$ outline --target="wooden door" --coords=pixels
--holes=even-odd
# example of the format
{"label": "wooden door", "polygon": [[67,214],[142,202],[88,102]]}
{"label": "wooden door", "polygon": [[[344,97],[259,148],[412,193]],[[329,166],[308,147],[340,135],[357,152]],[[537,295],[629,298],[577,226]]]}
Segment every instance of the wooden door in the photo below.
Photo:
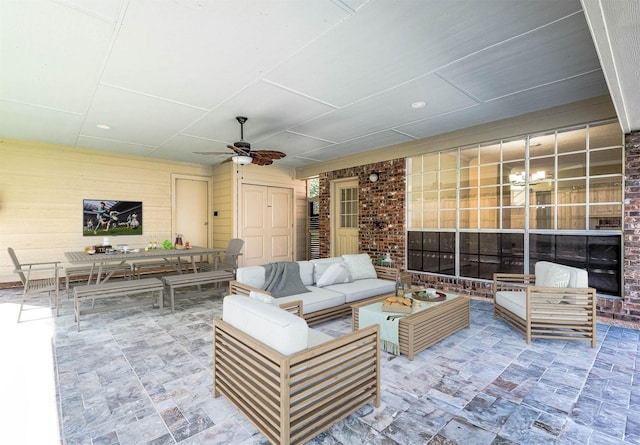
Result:
{"label": "wooden door", "polygon": [[169,239],[173,242],[177,233],[183,234],[183,242],[189,241],[192,246],[210,247],[209,242],[209,200],[210,180],[209,178],[175,175],[173,178],[173,203],[174,211],[172,212],[173,218],[172,224],[173,232]]}
{"label": "wooden door", "polygon": [[333,181],[331,189],[332,215],[332,244],[331,248],[332,256],[339,256],[343,254],[350,254],[359,253],[359,236],[358,215],[359,195],[358,179],[350,179],[348,180]]}
{"label": "wooden door", "polygon": [[242,203],[241,226],[239,230],[239,235],[245,242],[242,260],[242,266],[260,265],[278,261],[293,261],[293,190],[284,188],[272,187],[258,185],[242,184]]}
{"label": "wooden door", "polygon": [[269,187],[268,192],[268,201],[270,221],[269,230],[269,240],[271,257],[270,261],[293,261],[293,190],[291,189]]}

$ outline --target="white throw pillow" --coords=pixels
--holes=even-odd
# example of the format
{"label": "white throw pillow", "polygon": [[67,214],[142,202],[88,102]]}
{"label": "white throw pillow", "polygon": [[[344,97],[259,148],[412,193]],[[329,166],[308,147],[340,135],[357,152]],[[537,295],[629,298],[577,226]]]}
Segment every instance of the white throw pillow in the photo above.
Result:
{"label": "white throw pillow", "polygon": [[323,287],[328,286],[334,284],[338,284],[352,282],[353,280],[349,271],[345,263],[334,263],[333,264],[329,264],[327,269],[320,277],[316,284],[319,287]]}
{"label": "white throw pillow", "polygon": [[376,271],[368,254],[354,254],[350,255],[341,255],[354,281],[356,280],[370,278],[377,278]]}
{"label": "white throw pillow", "polygon": [[324,274],[331,264],[339,263],[342,264],[344,263],[343,259],[339,257],[333,257],[331,258],[326,258],[314,260],[311,260],[314,266],[313,275],[314,283],[316,283],[320,280],[322,275]]}
{"label": "white throw pillow", "polygon": [[251,298],[262,302],[268,304],[273,304],[273,303],[275,299],[270,295],[262,293],[255,291],[250,291],[249,296]]}

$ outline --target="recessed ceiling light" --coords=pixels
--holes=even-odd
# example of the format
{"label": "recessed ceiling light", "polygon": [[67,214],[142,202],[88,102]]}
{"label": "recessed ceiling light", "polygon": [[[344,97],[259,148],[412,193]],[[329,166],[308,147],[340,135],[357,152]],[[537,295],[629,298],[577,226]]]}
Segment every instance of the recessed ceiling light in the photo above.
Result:
{"label": "recessed ceiling light", "polygon": [[418,109],[418,108],[422,108],[426,106],[426,102],[422,101],[418,101],[411,104],[411,108]]}
{"label": "recessed ceiling light", "polygon": [[112,129],[111,128],[109,125],[103,124],[98,124],[97,127],[101,129],[108,130]]}

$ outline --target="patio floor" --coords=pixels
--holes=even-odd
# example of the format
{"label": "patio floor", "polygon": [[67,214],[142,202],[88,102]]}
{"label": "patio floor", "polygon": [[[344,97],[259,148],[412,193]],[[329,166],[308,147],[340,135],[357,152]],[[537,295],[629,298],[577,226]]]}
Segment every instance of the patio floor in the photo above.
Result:
{"label": "patio floor", "polygon": [[[212,398],[212,318],[221,312],[221,298],[177,299],[175,313],[146,306],[85,316],[77,333],[70,302],[64,298],[60,317],[56,318],[44,302],[23,311],[23,322],[16,324],[20,289],[0,289],[0,333],[2,337],[0,377],[1,418],[5,424],[2,442],[16,444],[96,444],[113,445],[146,444],[264,444],[268,441],[223,398]],[[640,331],[598,322],[597,348],[591,349],[588,342],[535,340],[527,346],[524,337],[502,322],[493,320],[491,302],[472,300],[472,325],[417,355],[414,361],[382,352],[382,403],[379,408],[365,407],[310,442],[318,444],[640,444],[640,364],[638,347]],[[330,321],[316,327],[334,337],[351,330],[351,319]]]}

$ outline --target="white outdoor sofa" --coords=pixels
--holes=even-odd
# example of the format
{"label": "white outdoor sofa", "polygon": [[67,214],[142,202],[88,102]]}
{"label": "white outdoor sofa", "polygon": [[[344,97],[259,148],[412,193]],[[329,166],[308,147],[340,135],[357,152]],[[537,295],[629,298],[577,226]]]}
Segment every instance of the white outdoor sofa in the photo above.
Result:
{"label": "white outdoor sofa", "polygon": [[[298,261],[300,278],[308,292],[277,298],[279,304],[300,300],[303,302],[302,315],[309,324],[315,324],[335,318],[351,315],[351,304],[394,292],[398,269],[389,267],[374,266],[368,254],[357,254],[306,261]],[[230,282],[230,294],[249,295],[250,290],[270,294],[265,291],[265,268],[262,266],[238,267],[235,281]],[[348,274],[344,275],[346,269]]]}
{"label": "white outdoor sofa", "polygon": [[535,274],[511,274],[495,273],[493,281],[494,309],[494,319],[501,319],[525,335],[527,343],[531,343],[531,338],[543,338],[590,341],[593,348],[596,344],[596,290],[588,287],[588,274],[586,270],[544,261],[540,261],[535,264]]}
{"label": "white outdoor sofa", "polygon": [[230,295],[223,298],[223,319],[215,319],[213,324],[214,338],[213,391],[214,397],[224,395],[272,444],[296,444],[305,443],[368,403],[372,403],[377,408],[380,404],[380,366],[379,327],[375,325],[335,338],[308,327],[304,319],[288,311],[300,312],[299,304],[288,303],[288,310],[245,296]]}

